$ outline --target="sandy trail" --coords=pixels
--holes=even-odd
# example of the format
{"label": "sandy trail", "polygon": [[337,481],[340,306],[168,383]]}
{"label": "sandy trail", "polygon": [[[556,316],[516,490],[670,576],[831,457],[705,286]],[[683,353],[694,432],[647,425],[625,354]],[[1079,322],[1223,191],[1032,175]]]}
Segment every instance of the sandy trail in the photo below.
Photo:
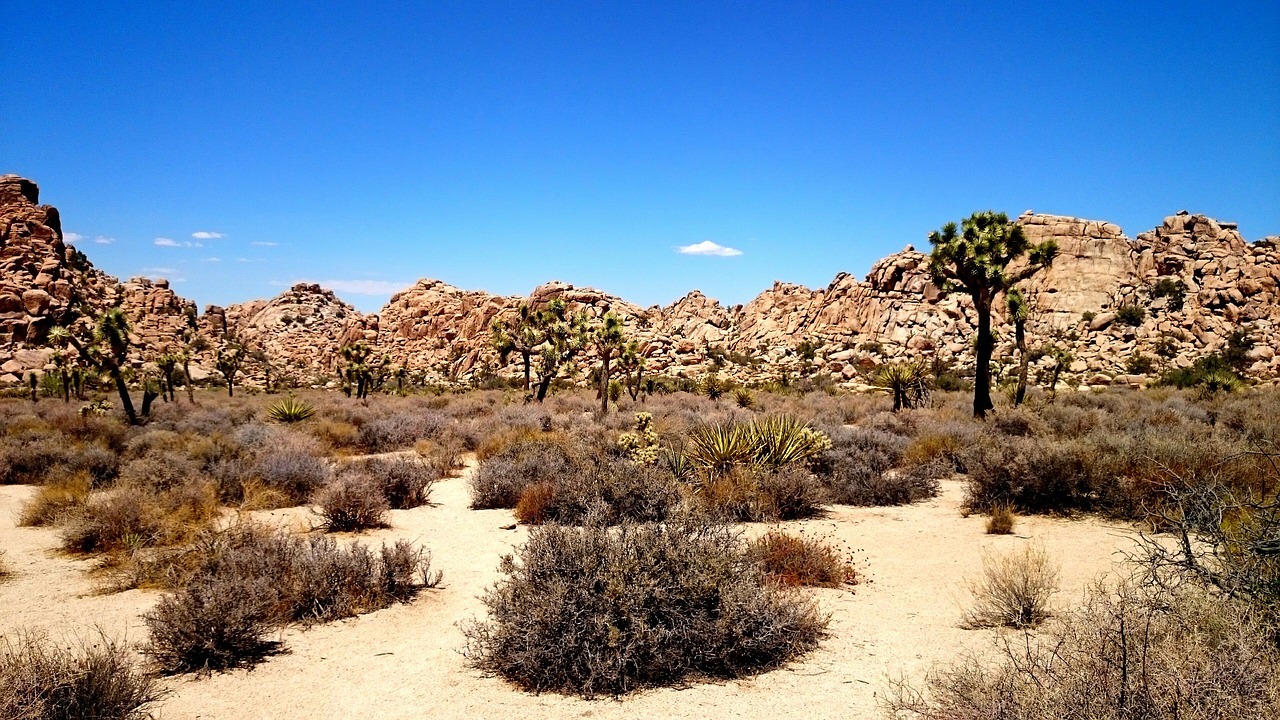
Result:
{"label": "sandy trail", "polygon": [[[786,524],[854,548],[864,582],[852,590],[813,590],[832,617],[830,635],[815,652],[788,667],[745,680],[642,692],[620,700],[587,701],[554,695],[530,695],[468,667],[461,653],[465,643],[458,624],[483,614],[479,595],[496,580],[498,559],[526,537],[526,529],[502,530],[512,522],[510,511],[471,511],[465,476],[437,483],[430,507],[391,512],[391,528],[361,536],[363,543],[404,538],[426,545],[446,577],[442,588],[424,592],[414,603],[315,628],[282,632],[288,651],[255,668],[199,679],[184,677],[165,681],[173,692],[157,712],[165,720],[200,718],[291,719],[408,718],[715,717],[771,718],[866,717],[877,714],[877,697],[890,677],[918,678],[931,666],[965,651],[990,649],[997,632],[961,630],[964,580],[980,571],[982,548],[1012,549],[1030,541],[1042,542],[1062,564],[1061,604],[1073,602],[1090,581],[1119,563],[1118,551],[1132,546],[1130,529],[1092,519],[1019,518],[1016,536],[986,536],[982,517],[960,517],[961,482],[947,481],[939,498],[913,506],[896,508],[836,508],[824,519]],[[52,554],[57,533],[0,522],[0,543],[20,575],[0,588],[0,633],[19,627],[46,627],[62,632],[98,625],[138,640],[144,636],[138,617],[158,596],[142,590],[107,596],[94,595],[87,563]],[[32,488],[0,487],[0,519],[13,515]],[[254,514],[301,528],[309,522],[303,508]],[[761,533],[767,526],[751,526],[748,533]]]}

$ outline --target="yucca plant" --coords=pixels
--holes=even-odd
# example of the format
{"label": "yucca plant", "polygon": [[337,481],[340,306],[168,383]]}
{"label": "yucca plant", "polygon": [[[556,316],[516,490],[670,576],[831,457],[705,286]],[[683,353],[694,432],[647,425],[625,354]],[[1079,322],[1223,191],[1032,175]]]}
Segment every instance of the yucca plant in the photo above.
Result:
{"label": "yucca plant", "polygon": [[890,391],[894,400],[893,412],[903,409],[913,409],[919,407],[928,400],[932,384],[929,368],[923,360],[887,364],[878,369],[874,379],[875,384]]}
{"label": "yucca plant", "polygon": [[733,394],[735,401],[740,408],[747,409],[753,408],[755,404],[755,399],[754,395],[748,388],[735,388]]}
{"label": "yucca plant", "polygon": [[290,395],[272,405],[268,410],[268,416],[273,420],[284,423],[291,423],[303,421],[315,415],[315,407]]}
{"label": "yucca plant", "polygon": [[811,427],[808,423],[791,416],[779,415],[759,419],[746,426],[754,452],[754,460],[757,465],[771,469],[794,463],[806,463],[831,447],[830,438],[824,433]]}
{"label": "yucca plant", "polygon": [[710,476],[714,477],[726,472],[734,466],[748,464],[754,460],[755,452],[754,438],[745,425],[706,425],[694,431],[690,436],[686,446],[685,455],[691,463]]}

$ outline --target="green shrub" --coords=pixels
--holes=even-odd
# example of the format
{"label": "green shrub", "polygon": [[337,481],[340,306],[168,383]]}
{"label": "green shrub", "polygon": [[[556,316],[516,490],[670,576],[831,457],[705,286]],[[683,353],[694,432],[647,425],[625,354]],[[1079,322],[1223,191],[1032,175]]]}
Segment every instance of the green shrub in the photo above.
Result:
{"label": "green shrub", "polygon": [[1170,278],[1161,278],[1150,288],[1150,295],[1152,299],[1167,298],[1167,308],[1172,311],[1177,311],[1183,309],[1188,288],[1184,281]]}
{"label": "green shrub", "polygon": [[1141,326],[1145,320],[1146,312],[1144,308],[1134,303],[1125,303],[1116,308],[1115,312],[1116,320],[1119,324],[1135,327]]}
{"label": "green shrub", "polygon": [[640,688],[676,684],[691,677],[734,678],[775,667],[816,646],[827,624],[812,602],[766,584],[758,567],[746,556],[736,533],[726,526],[689,522],[674,522],[660,525],[626,525],[612,529],[593,524],[578,528],[552,525],[535,528],[524,545],[500,563],[503,578],[483,596],[490,617],[465,626],[468,659],[482,670],[493,672],[532,692],[551,691],[590,697],[600,694],[620,695]]}
{"label": "green shrub", "polygon": [[1150,357],[1139,352],[1130,356],[1126,361],[1124,368],[1127,375],[1149,375],[1154,373],[1156,368],[1155,361]]}

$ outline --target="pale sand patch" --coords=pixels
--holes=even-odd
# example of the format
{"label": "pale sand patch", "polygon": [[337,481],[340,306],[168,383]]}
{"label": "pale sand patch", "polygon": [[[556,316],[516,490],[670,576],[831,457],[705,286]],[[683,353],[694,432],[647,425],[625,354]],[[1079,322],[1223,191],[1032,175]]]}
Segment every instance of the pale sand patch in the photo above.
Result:
{"label": "pale sand patch", "polygon": [[[939,499],[901,508],[835,508],[825,519],[785,524],[813,535],[826,535],[854,549],[864,582],[852,590],[813,590],[832,617],[831,634],[815,652],[785,668],[740,681],[642,692],[618,701],[530,695],[469,668],[461,654],[465,642],[458,624],[484,612],[478,596],[496,580],[498,559],[527,536],[527,529],[503,530],[512,520],[509,511],[469,511],[466,479],[456,478],[436,484],[432,506],[391,513],[392,528],[360,536],[363,543],[405,538],[427,546],[446,578],[442,588],[425,592],[414,603],[315,628],[281,633],[289,651],[255,668],[198,679],[183,677],[165,681],[174,692],[159,709],[163,720],[203,718],[288,719],[402,718],[719,717],[774,718],[866,717],[877,715],[876,697],[889,677],[919,678],[931,666],[969,650],[990,649],[997,633],[960,629],[965,579],[979,572],[983,547],[1013,548],[1030,541],[1042,542],[1062,565],[1062,603],[1072,603],[1095,577],[1111,571],[1120,560],[1116,550],[1131,548],[1131,529],[1091,519],[1019,518],[1015,536],[986,536],[982,517],[960,517],[961,482],[946,481]],[[131,641],[145,637],[138,618],[158,595],[142,591],[97,597],[86,563],[54,554],[56,532],[14,527],[11,521],[0,523],[0,543],[19,576],[0,586],[0,633],[19,627],[82,629],[97,623],[112,632],[127,631]],[[0,487],[0,518],[12,518],[31,488]],[[297,529],[310,522],[303,508],[253,514]],[[751,535],[768,529],[759,525],[747,528]]]}

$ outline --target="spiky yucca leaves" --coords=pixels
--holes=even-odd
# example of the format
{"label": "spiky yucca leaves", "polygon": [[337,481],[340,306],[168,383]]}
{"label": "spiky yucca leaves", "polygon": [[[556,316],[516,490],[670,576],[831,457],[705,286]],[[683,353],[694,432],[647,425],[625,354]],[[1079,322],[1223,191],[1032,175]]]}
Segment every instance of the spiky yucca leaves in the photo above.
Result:
{"label": "spiky yucca leaves", "polygon": [[826,434],[813,428],[807,423],[791,416],[781,415],[757,419],[746,426],[754,452],[755,464],[772,470],[793,463],[801,464],[806,463],[831,447],[831,440]]}
{"label": "spiky yucca leaves", "polygon": [[693,432],[689,438],[684,454],[693,465],[710,478],[717,477],[738,466],[754,466],[772,470],[790,464],[805,464],[832,446],[830,438],[824,433],[811,427],[808,423],[789,416],[773,416],[757,419],[747,424],[705,426]]}
{"label": "spiky yucca leaves", "polygon": [[316,411],[313,405],[289,396],[270,406],[268,410],[268,416],[273,420],[284,423],[290,423],[299,422],[313,417]]}
{"label": "spiky yucca leaves", "polygon": [[877,371],[874,381],[877,386],[887,389],[892,393],[894,401],[893,412],[905,409],[913,409],[921,406],[928,398],[933,384],[929,367],[923,360],[907,362],[886,364]]}

